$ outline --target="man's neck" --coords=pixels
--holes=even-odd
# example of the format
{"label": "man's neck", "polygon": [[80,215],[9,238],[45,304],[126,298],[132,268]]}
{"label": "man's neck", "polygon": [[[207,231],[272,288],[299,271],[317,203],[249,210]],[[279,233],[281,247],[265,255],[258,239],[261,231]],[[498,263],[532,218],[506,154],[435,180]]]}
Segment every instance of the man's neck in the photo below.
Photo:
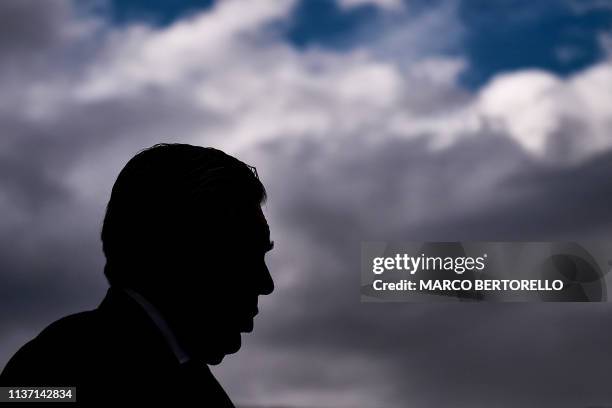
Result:
{"label": "man's neck", "polygon": [[122,288],[122,290],[141,306],[160,331],[179,363],[184,363],[192,359],[180,344],[175,334],[170,327],[157,308],[142,295],[132,289],[126,288]]}

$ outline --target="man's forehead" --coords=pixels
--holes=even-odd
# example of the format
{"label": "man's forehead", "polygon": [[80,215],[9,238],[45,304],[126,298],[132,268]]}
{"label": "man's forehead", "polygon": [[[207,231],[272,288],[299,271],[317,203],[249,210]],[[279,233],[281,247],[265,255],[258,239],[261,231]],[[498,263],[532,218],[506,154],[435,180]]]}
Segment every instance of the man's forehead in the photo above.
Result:
{"label": "man's forehead", "polygon": [[235,220],[241,224],[246,225],[250,232],[258,236],[263,236],[264,239],[268,239],[270,235],[270,229],[260,204],[255,204],[257,205],[242,206],[236,209],[236,216]]}
{"label": "man's forehead", "polygon": [[265,241],[264,244],[268,244],[270,237],[270,229],[265,216],[259,203],[255,204],[239,203],[234,203],[223,207],[219,207],[217,215],[200,213],[198,217],[201,221],[203,226],[210,225],[211,220],[216,225],[215,228],[219,228],[216,232],[221,235],[234,236],[240,235],[244,238],[255,239],[258,241]]}
{"label": "man's forehead", "polygon": [[262,231],[265,236],[264,239],[269,240],[270,234],[270,229],[264,214],[260,206],[258,204],[256,212],[256,218],[258,226],[258,230],[260,227]]}

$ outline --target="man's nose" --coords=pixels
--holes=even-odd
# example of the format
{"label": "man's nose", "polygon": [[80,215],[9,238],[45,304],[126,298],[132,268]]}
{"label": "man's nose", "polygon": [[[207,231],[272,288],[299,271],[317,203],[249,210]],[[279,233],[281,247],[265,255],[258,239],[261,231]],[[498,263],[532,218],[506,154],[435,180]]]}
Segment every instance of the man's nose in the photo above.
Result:
{"label": "man's nose", "polygon": [[262,295],[267,295],[273,292],[274,288],[274,282],[269,271],[268,267],[264,265],[264,266],[260,283],[259,292]]}

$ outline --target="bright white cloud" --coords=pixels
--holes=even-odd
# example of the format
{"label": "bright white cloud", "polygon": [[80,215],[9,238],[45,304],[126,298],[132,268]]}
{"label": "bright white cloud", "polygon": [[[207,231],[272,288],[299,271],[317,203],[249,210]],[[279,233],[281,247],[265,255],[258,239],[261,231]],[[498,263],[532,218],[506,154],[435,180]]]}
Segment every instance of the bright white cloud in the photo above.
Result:
{"label": "bright white cloud", "polygon": [[[302,137],[342,140],[358,132],[369,134],[372,139],[379,141],[389,137],[413,138],[428,132],[433,147],[446,147],[471,134],[487,133],[491,129],[507,133],[528,152],[537,157],[544,157],[552,140],[567,120],[584,124],[584,132],[571,137],[579,140],[564,159],[572,161],[609,147],[612,143],[609,131],[612,114],[609,109],[611,64],[606,61],[564,80],[544,71],[520,71],[497,76],[473,96],[457,86],[457,77],[466,66],[464,60],[439,56],[412,61],[407,67],[388,59],[379,60],[372,50],[360,49],[342,54],[321,50],[297,51],[262,28],[268,23],[288,15],[292,3],[280,0],[258,2],[252,5],[234,0],[221,3],[210,12],[176,24],[164,30],[134,27],[113,34],[105,51],[71,92],[80,104],[117,97],[136,97],[154,89],[162,95],[179,92],[181,102],[200,109],[224,123],[201,132],[218,137],[228,147],[237,148],[277,138]],[[41,105],[40,91],[34,95],[32,106]],[[421,34],[431,35],[421,26]]]}

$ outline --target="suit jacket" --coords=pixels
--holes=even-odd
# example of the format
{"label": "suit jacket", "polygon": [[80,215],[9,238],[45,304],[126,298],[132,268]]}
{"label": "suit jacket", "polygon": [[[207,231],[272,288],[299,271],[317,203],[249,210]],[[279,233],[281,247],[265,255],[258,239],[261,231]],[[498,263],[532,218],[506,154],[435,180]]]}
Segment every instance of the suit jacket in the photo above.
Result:
{"label": "suit jacket", "polygon": [[110,287],[105,298],[97,309],[67,316],[49,325],[35,338],[23,346],[11,359],[0,376],[0,386],[75,386],[77,403],[161,402],[177,404],[187,403],[191,406],[218,407],[233,407],[232,402],[212,374],[206,364],[192,360],[186,363],[180,364],[162,334],[139,304],[122,291]]}

